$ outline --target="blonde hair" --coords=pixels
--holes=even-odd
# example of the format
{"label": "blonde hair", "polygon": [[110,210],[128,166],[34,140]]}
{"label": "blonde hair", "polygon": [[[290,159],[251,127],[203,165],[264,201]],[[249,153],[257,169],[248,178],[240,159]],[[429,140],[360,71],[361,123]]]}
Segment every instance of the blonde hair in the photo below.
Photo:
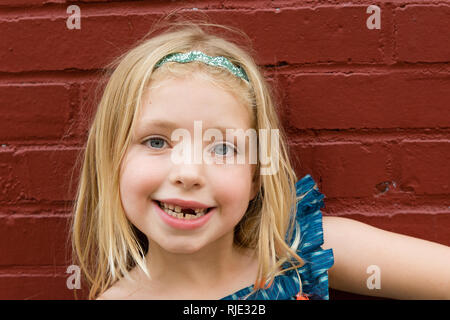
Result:
{"label": "blonde hair", "polygon": [[[166,31],[143,42],[117,59],[109,66],[114,70],[105,88],[88,135],[74,207],[71,225],[73,256],[74,263],[79,265],[90,288],[89,299],[95,299],[122,277],[128,277],[131,267],[138,266],[148,275],[144,259],[148,244],[145,237],[127,218],[120,199],[119,182],[121,164],[129,144],[132,129],[136,122],[143,93],[151,82],[155,82],[168,76],[178,77],[189,74],[206,76],[210,80],[235,94],[253,115],[254,129],[280,129],[271,90],[251,56],[237,45],[206,30],[215,27],[226,31],[237,32],[232,28],[207,22],[184,21],[171,23]],[[290,162],[282,129],[279,136],[279,171],[270,175],[259,175],[259,158],[256,173],[256,180],[259,186],[259,191],[255,199],[251,200],[247,211],[235,229],[235,245],[254,249],[257,254],[259,265],[253,292],[270,284],[276,276],[288,270],[295,269],[303,265],[303,261],[285,241],[292,236],[296,206],[295,183],[296,177]],[[186,64],[168,63],[155,70],[155,64],[166,55],[175,52],[184,52],[198,49],[211,56],[225,56],[245,70],[250,81],[246,82],[223,69],[194,62]],[[280,270],[285,261],[291,263],[292,267]]]}

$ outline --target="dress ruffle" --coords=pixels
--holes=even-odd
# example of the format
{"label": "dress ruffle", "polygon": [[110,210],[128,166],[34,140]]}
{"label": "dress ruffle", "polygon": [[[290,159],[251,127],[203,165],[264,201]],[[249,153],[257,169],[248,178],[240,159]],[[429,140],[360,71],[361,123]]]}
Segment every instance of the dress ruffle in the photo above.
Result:
{"label": "dress ruffle", "polygon": [[[296,251],[299,256],[304,260],[305,264],[296,270],[290,270],[275,278],[271,287],[267,289],[261,289],[249,296],[253,289],[253,285],[243,289],[223,298],[222,300],[239,300],[245,298],[249,300],[295,300],[297,294],[300,290],[299,277],[298,279],[297,271],[300,276],[302,284],[302,292],[311,300],[329,300],[328,285],[328,270],[334,264],[333,249],[324,250],[320,247],[324,244],[323,233],[322,214],[320,209],[324,207],[324,195],[320,193],[316,184],[311,176],[308,174],[295,184],[297,198],[301,198],[297,201],[297,211],[295,219],[295,230],[291,239],[286,240]],[[300,241],[295,241],[295,237],[300,231]],[[282,267],[287,268],[291,266],[289,263],[285,263]]]}
{"label": "dress ruffle", "polygon": [[[328,269],[332,267],[334,263],[333,251],[330,249],[325,250],[320,247],[324,244],[322,212],[319,210],[325,206],[323,200],[325,196],[319,191],[317,185],[309,174],[296,183],[296,191],[297,197],[302,197],[297,203],[297,212],[296,221],[299,226],[296,230],[292,239],[294,239],[297,232],[300,230],[300,242],[297,249],[297,254],[305,261],[305,265],[300,268],[299,272],[301,276],[303,292],[311,299],[329,299],[328,287]],[[288,241],[291,245],[293,241]]]}

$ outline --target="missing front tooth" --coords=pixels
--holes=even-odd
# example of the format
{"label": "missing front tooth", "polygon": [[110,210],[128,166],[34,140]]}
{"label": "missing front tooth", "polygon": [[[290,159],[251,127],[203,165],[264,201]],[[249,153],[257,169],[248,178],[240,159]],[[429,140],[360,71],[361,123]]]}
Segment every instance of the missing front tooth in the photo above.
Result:
{"label": "missing front tooth", "polygon": [[187,215],[185,214],[196,215],[196,212],[192,209],[182,209],[181,212],[182,212],[184,217]]}

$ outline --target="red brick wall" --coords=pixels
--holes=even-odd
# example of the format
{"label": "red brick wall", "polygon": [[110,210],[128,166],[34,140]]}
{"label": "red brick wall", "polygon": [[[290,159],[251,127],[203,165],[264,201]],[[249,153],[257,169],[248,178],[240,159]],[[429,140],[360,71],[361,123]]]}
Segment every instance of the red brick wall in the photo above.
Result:
{"label": "red brick wall", "polygon": [[[67,246],[67,223],[74,192],[69,192],[70,178],[76,156],[85,141],[87,128],[86,112],[92,109],[92,88],[102,67],[114,57],[130,47],[148,31],[154,21],[170,10],[180,7],[207,13],[213,21],[239,27],[250,36],[258,53],[257,60],[278,89],[283,103],[280,113],[288,135],[299,178],[310,172],[326,196],[324,214],[353,218],[384,229],[450,245],[450,169],[450,116],[450,45],[448,39],[450,16],[450,1],[347,1],[343,4],[333,1],[133,1],[0,0],[0,299],[71,299],[74,293],[66,287],[68,259],[70,250]],[[66,27],[67,7],[73,3],[81,8],[81,30],[70,30]],[[376,3],[381,9],[381,29],[368,30],[366,7]],[[331,298],[357,297],[331,291]]]}

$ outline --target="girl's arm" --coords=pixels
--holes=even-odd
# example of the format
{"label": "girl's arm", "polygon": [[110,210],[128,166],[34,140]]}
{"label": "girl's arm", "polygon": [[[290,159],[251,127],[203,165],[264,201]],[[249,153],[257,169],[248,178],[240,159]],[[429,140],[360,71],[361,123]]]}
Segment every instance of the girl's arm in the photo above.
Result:
{"label": "girl's arm", "polygon": [[[363,295],[400,299],[450,299],[450,248],[441,244],[382,230],[354,220],[338,217],[323,217],[324,241],[323,249],[333,248],[335,264],[329,270],[329,286],[335,289]],[[379,271],[379,283],[376,282],[377,271]],[[369,289],[370,285],[374,289]]]}

